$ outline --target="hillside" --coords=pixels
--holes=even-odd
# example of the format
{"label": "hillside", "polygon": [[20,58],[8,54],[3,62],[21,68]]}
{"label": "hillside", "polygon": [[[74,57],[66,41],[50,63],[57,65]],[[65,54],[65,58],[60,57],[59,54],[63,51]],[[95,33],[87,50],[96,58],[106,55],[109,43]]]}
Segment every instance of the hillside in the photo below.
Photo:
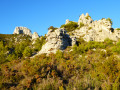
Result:
{"label": "hillside", "polygon": [[102,90],[100,89],[107,90],[120,90],[120,43],[119,36],[120,38],[119,32],[120,34],[119,28],[116,29],[112,28],[112,22],[110,18],[106,19],[102,19],[97,21],[92,20],[88,13],[86,15],[82,14],[79,18],[78,22],[70,21],[67,19],[65,24],[61,25],[61,27],[57,28],[52,26],[48,28],[48,33],[44,36],[40,36],[36,32],[32,34],[28,28],[24,27],[16,27],[13,34],[10,35],[0,34],[0,90]]}

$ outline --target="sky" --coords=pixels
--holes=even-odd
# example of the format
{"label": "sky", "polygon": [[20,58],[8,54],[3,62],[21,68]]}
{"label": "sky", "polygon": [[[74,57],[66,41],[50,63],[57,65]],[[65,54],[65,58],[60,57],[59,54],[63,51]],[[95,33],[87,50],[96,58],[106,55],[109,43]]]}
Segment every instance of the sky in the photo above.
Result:
{"label": "sky", "polygon": [[98,20],[104,18],[111,18],[113,22],[113,28],[119,28],[120,26],[120,0],[0,0],[0,34],[12,34],[14,31],[15,27],[19,26],[23,26],[29,28],[32,32],[37,32],[40,36],[43,35],[47,34],[48,30],[48,29],[50,26],[59,27],[63,24],[65,24],[66,19],[69,19],[71,21],[78,21],[79,17],[82,13],[86,14],[87,12],[91,16],[93,20]]}

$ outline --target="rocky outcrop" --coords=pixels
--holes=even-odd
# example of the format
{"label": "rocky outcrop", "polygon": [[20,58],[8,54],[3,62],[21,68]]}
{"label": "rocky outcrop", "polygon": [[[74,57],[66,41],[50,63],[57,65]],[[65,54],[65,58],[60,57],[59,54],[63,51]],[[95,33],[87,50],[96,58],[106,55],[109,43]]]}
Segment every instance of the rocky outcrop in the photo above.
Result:
{"label": "rocky outcrop", "polygon": [[31,36],[32,36],[31,30],[25,27],[16,27],[13,33],[14,34],[25,34]]}
{"label": "rocky outcrop", "polygon": [[50,29],[47,34],[46,36],[47,36],[46,40],[46,44],[44,45],[43,46],[40,52],[38,53],[40,54],[45,53],[49,54],[50,53],[56,53],[57,50],[64,50],[66,47],[71,45],[71,43],[72,43],[70,38],[68,34],[66,34],[66,30],[62,28],[60,28],[54,31]]}
{"label": "rocky outcrop", "polygon": [[82,23],[85,25],[88,25],[93,22],[93,21],[87,12],[86,15],[82,14],[79,18],[78,23],[79,27],[81,22]]}
{"label": "rocky outcrop", "polygon": [[78,21],[79,29],[77,29],[72,32],[72,36],[77,37],[77,38],[81,37],[86,41],[96,41],[101,42],[105,40],[107,38],[111,39],[112,40],[117,41],[120,37],[120,32],[119,30],[115,30],[112,28],[112,24],[110,20],[111,19],[106,19],[104,18],[100,20],[96,21],[93,21],[89,15],[88,12],[86,15],[82,14],[79,19]]}
{"label": "rocky outcrop", "polygon": [[[79,18],[77,28],[75,30],[68,32],[63,28],[59,28],[57,29],[53,27],[51,28],[49,28],[49,30],[46,36],[46,42],[42,47],[42,48],[39,52],[38,54],[47,53],[47,54],[52,53],[56,53],[57,50],[64,50],[68,47],[66,46],[72,46],[76,44],[76,39],[80,37],[82,37],[85,41],[89,42],[87,41],[96,41],[101,42],[105,40],[107,38],[112,39],[110,40],[118,41],[120,38],[120,30],[117,30],[112,28],[112,24],[110,19],[106,19],[104,18],[100,20],[96,21],[93,21],[93,20],[89,15],[87,12],[86,15],[82,14]],[[32,38],[34,44],[36,38],[39,38],[39,35],[35,32],[34,31],[33,36],[30,30],[28,28],[24,27],[16,27],[14,33],[15,34],[23,34],[30,35]],[[70,23],[70,22],[72,22],[67,19],[65,23],[65,25]],[[73,24],[69,24],[71,25]],[[74,28],[74,25],[73,26]]]}
{"label": "rocky outcrop", "polygon": [[34,32],[32,36],[32,40],[39,38],[39,36],[37,32]]}

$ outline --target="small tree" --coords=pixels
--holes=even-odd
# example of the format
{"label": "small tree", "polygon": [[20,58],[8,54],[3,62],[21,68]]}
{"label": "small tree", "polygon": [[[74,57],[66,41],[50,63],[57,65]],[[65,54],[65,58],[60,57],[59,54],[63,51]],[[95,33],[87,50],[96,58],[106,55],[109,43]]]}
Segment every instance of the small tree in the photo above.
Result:
{"label": "small tree", "polygon": [[55,31],[57,28],[58,30],[58,28],[51,26],[47,29],[49,30],[52,29],[50,30]]}
{"label": "small tree", "polygon": [[67,24],[65,24],[61,25],[61,28],[65,28],[68,32],[74,31],[78,26],[78,23],[76,22],[71,21]]}
{"label": "small tree", "polygon": [[32,56],[32,50],[28,45],[23,52],[23,56],[25,57],[29,57]]}
{"label": "small tree", "polygon": [[56,29],[52,26],[51,25],[48,29],[48,30],[52,29],[52,30]]}
{"label": "small tree", "polygon": [[37,38],[35,42],[34,47],[35,51],[40,51],[42,47],[45,43],[46,37],[44,36],[42,36],[41,39]]}

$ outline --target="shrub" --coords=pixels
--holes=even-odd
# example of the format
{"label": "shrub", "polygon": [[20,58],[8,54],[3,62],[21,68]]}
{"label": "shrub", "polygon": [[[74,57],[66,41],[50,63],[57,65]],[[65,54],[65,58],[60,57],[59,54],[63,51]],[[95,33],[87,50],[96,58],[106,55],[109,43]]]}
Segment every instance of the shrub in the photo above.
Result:
{"label": "shrub", "polygon": [[98,48],[105,48],[105,45],[102,43],[101,42],[89,41],[87,45],[87,46],[89,49]]}
{"label": "shrub", "polygon": [[84,18],[88,19],[92,17],[91,16],[87,16]]}
{"label": "shrub", "polygon": [[118,30],[120,30],[120,28],[115,29]]}
{"label": "shrub", "polygon": [[28,43],[24,41],[23,41],[19,43],[18,43],[15,48],[15,53],[18,58],[21,58],[23,56],[23,52],[26,46],[27,48],[28,44]]}
{"label": "shrub", "polygon": [[71,21],[67,24],[65,24],[61,25],[61,28],[65,28],[68,32],[74,31],[78,26],[77,22],[73,22]]}
{"label": "shrub", "polygon": [[92,29],[92,27],[89,27],[88,30]]}
{"label": "shrub", "polygon": [[48,29],[49,31],[50,29],[54,31],[54,30],[59,29],[52,26],[51,25]]}
{"label": "shrub", "polygon": [[29,57],[32,56],[32,50],[28,45],[23,52],[23,56],[25,57]]}
{"label": "shrub", "polygon": [[48,30],[53,29],[55,28],[52,26],[51,25],[48,29]]}
{"label": "shrub", "polygon": [[112,20],[109,18],[105,19],[110,22],[112,24],[113,24]]}
{"label": "shrub", "polygon": [[115,46],[112,47],[112,51],[114,52],[118,52],[116,53],[120,54],[120,41],[118,41]]}
{"label": "shrub", "polygon": [[38,90],[59,90],[59,86],[60,88],[62,85],[62,80],[58,79],[60,78],[55,79],[51,78],[47,78],[49,79],[43,79],[43,82],[38,85]]}
{"label": "shrub", "polygon": [[113,41],[108,38],[107,37],[104,41],[104,42],[106,46],[110,46],[113,45]]}
{"label": "shrub", "polygon": [[7,50],[6,46],[5,46],[3,41],[0,41],[0,64],[7,62],[7,58],[6,60],[7,55],[7,53],[6,55]]}
{"label": "shrub", "polygon": [[62,58],[63,58],[63,52],[59,50],[56,52],[56,56],[55,56],[58,60]]}
{"label": "shrub", "polygon": [[46,37],[44,36],[42,36],[41,39],[37,38],[34,45],[32,46],[34,46],[34,50],[37,51],[41,50],[42,47],[45,43]]}
{"label": "shrub", "polygon": [[76,45],[73,46],[73,52],[76,53],[82,54],[86,52],[88,49],[87,47],[86,47],[82,44],[78,46]]}
{"label": "shrub", "polygon": [[81,21],[79,25],[80,27],[80,28],[84,26],[84,25]]}

